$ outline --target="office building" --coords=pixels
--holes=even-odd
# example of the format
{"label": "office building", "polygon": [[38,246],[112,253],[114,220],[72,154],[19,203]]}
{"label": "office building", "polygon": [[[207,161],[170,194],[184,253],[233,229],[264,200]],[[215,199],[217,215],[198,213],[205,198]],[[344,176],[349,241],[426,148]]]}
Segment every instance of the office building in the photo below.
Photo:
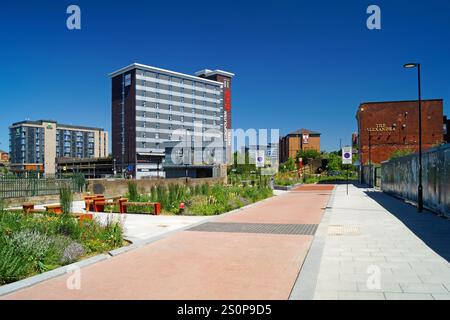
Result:
{"label": "office building", "polygon": [[320,153],[320,145],[321,133],[302,128],[302,129],[297,130],[290,133],[280,139],[279,147],[280,163],[284,163],[290,158],[295,159],[299,151],[311,150],[315,150]]}
{"label": "office building", "polygon": [[[112,148],[113,156],[120,171],[124,172],[138,179],[160,175],[163,168],[165,151],[164,142],[198,138],[202,140],[217,139],[223,142],[224,156],[231,156],[231,80],[234,74],[219,70],[204,70],[197,72],[194,76],[135,63],[111,73],[112,85]],[[180,137],[180,132],[185,135],[185,137]]]}
{"label": "office building", "polygon": [[10,133],[10,160],[11,170],[17,172],[31,171],[49,174],[56,174],[56,158],[95,158],[108,156],[108,133],[102,129],[89,127],[60,124],[55,121],[50,120],[28,121],[16,122],[9,127]]}
{"label": "office building", "polygon": [[[357,141],[361,164],[366,165],[369,163],[378,164],[389,159],[395,151],[401,150],[413,152],[417,152],[419,148],[419,115],[418,100],[413,101],[401,101],[373,102],[363,103],[359,106],[356,116],[358,128],[358,134]],[[422,100],[422,146],[423,150],[442,144],[444,142],[443,111],[443,99]]]}

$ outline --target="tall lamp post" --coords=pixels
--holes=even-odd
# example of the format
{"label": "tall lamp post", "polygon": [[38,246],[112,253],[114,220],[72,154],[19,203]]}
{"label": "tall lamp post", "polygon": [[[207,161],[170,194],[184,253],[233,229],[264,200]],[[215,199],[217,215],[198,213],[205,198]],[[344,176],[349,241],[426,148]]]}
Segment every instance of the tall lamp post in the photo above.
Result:
{"label": "tall lamp post", "polygon": [[422,119],[421,96],[421,67],[420,63],[408,63],[403,66],[406,68],[417,68],[418,74],[418,93],[419,115],[419,174],[418,197],[418,211],[419,213],[423,211],[423,197],[422,174]]}

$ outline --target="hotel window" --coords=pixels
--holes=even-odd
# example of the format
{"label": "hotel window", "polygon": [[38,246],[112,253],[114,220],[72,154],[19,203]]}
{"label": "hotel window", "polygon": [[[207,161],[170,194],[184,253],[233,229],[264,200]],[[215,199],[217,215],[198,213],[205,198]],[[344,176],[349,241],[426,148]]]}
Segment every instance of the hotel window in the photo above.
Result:
{"label": "hotel window", "polygon": [[184,107],[182,105],[180,108],[180,112],[184,112]]}
{"label": "hotel window", "polygon": [[142,101],[142,106],[145,107],[146,107],[146,101]]}
{"label": "hotel window", "polygon": [[159,89],[159,84],[157,81],[155,84],[155,88],[158,89]]}
{"label": "hotel window", "polygon": [[196,109],[192,108],[192,114],[195,114],[195,110]]}
{"label": "hotel window", "polygon": [[158,99],[159,99],[160,96],[158,92],[155,93],[155,98]]}
{"label": "hotel window", "polygon": [[168,117],[169,122],[170,121],[172,121],[172,116],[170,114]]}
{"label": "hotel window", "polygon": [[172,105],[169,105],[169,111],[172,111]]}
{"label": "hotel window", "polygon": [[142,91],[142,96],[145,97],[146,97],[146,91]]}
{"label": "hotel window", "polygon": [[184,97],[181,97],[180,100],[183,104],[184,102]]}
{"label": "hotel window", "polygon": [[159,119],[159,113],[156,113],[156,119]]}
{"label": "hotel window", "polygon": [[168,129],[171,130],[172,130],[172,125],[170,123]]}
{"label": "hotel window", "polygon": [[142,86],[145,86],[146,85],[146,81],[144,80],[142,80],[141,83]]}
{"label": "hotel window", "polygon": [[159,124],[157,122],[155,125],[156,130],[157,129],[159,129]]}
{"label": "hotel window", "polygon": [[181,120],[180,118],[181,122],[184,122],[184,116],[181,116]]}
{"label": "hotel window", "polygon": [[155,139],[159,139],[159,133],[155,133]]}
{"label": "hotel window", "polygon": [[156,109],[159,109],[159,103],[156,103]]}

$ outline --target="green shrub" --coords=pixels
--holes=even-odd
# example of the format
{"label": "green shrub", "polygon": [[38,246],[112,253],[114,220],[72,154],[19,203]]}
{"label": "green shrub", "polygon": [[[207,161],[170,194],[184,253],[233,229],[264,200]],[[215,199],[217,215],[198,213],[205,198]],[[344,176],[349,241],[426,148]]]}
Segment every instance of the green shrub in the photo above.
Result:
{"label": "green shrub", "polygon": [[20,255],[18,255],[14,247],[11,245],[2,244],[0,247],[0,286],[12,282],[17,281],[27,276],[30,272],[30,265],[24,257]]}
{"label": "green shrub", "polygon": [[72,191],[70,187],[64,186],[60,188],[59,192],[60,202],[61,208],[63,215],[67,215],[71,213],[72,209],[73,197]]}
{"label": "green shrub", "polygon": [[139,194],[137,188],[137,184],[134,182],[128,182],[128,197],[130,201],[134,202],[139,201]]}

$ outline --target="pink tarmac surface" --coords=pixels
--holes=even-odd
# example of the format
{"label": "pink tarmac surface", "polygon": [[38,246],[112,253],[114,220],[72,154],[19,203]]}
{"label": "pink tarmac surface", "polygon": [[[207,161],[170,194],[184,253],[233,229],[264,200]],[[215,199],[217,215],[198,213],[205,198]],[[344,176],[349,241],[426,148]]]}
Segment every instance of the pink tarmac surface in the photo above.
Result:
{"label": "pink tarmac surface", "polygon": [[[69,275],[57,277],[2,297],[0,299],[265,299],[288,299],[314,236],[268,234],[179,231],[153,243],[81,269],[81,287],[78,291],[68,289],[66,283]],[[331,191],[330,186],[319,186],[312,188],[298,188],[294,191],[277,196],[235,213],[216,218],[213,222],[259,223],[278,224],[319,224]]]}

